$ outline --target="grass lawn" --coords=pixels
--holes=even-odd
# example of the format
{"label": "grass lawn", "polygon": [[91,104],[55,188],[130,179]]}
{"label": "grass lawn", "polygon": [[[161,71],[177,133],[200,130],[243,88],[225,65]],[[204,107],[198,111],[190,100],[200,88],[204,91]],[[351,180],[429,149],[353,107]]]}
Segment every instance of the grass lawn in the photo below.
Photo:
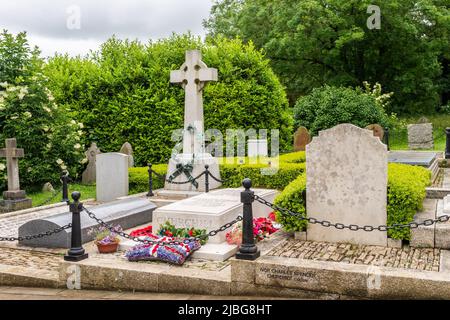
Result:
{"label": "grass lawn", "polygon": [[[450,127],[450,115],[430,115],[425,117],[433,124],[434,150],[441,151],[445,151],[446,137],[444,131],[446,127]],[[400,130],[391,130],[389,138],[390,142],[390,150],[407,150],[408,148],[407,128],[405,127]],[[417,123],[421,116],[416,116],[412,117],[404,117],[400,118],[401,122],[405,122],[408,124]]]}
{"label": "grass lawn", "polygon": [[[70,195],[73,191],[79,191],[81,194],[81,199],[84,200],[96,197],[96,189],[95,185],[70,184],[69,185],[69,199]],[[32,199],[33,207],[39,206],[43,204],[46,200],[53,196],[53,192],[31,192],[26,194]],[[45,205],[61,202],[62,198],[62,192],[59,192],[54,198]],[[61,186],[55,186],[55,191],[57,192],[61,190]]]}

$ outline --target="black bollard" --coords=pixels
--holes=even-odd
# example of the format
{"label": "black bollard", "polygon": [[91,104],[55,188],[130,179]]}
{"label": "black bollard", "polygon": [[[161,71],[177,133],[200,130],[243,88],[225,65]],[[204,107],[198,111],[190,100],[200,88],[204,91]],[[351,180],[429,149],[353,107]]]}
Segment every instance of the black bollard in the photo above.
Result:
{"label": "black bollard", "polygon": [[69,173],[66,171],[64,171],[61,175],[60,179],[62,183],[62,201],[60,202],[64,202],[68,203],[69,202],[68,191],[68,183],[72,181],[70,177],[69,178]]}
{"label": "black bollard", "polygon": [[445,155],[445,159],[450,159],[450,127],[445,129],[446,139],[446,146]]}
{"label": "black bollard", "polygon": [[150,163],[148,163],[148,172],[149,192],[147,193],[147,197],[151,197],[154,196],[153,189],[153,175],[152,164]]}
{"label": "black bollard", "polygon": [[209,165],[206,164],[205,167],[205,192],[208,193],[209,191]]}
{"label": "black bollard", "polygon": [[260,252],[255,244],[253,232],[253,221],[252,204],[254,200],[254,192],[250,190],[251,186],[251,180],[247,178],[243,180],[243,185],[245,190],[241,192],[241,201],[243,204],[243,214],[242,243],[239,250],[236,254],[236,259],[249,260],[256,260],[260,256]]}
{"label": "black bollard", "polygon": [[385,130],[384,135],[384,142],[387,146],[387,150],[390,151],[389,138],[389,128],[387,127],[383,130]]}
{"label": "black bollard", "polygon": [[82,203],[79,202],[81,195],[80,193],[75,191],[72,194],[73,203],[69,204],[70,211],[72,214],[71,242],[71,247],[68,251],[67,255],[64,256],[64,260],[67,261],[77,262],[88,258],[88,254],[87,254],[82,246],[81,224],[80,219],[80,213],[82,210]]}

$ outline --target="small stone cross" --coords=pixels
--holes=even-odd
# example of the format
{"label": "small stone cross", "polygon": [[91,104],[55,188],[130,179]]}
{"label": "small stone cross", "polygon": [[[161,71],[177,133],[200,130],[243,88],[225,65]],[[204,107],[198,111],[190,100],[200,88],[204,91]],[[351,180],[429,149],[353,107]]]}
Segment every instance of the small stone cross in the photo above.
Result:
{"label": "small stone cross", "polygon": [[5,141],[6,148],[0,149],[0,157],[6,158],[7,164],[8,186],[8,191],[16,191],[20,190],[20,188],[18,158],[24,157],[24,149],[17,149],[17,143],[15,138],[7,139]]}
{"label": "small stone cross", "polygon": [[192,154],[204,153],[204,142],[202,138],[204,130],[203,125],[203,104],[202,95],[203,89],[207,82],[218,80],[218,73],[216,68],[208,68],[206,64],[201,60],[201,52],[198,50],[191,50],[186,52],[186,58],[185,63],[181,66],[180,70],[171,71],[170,78],[170,82],[181,84],[185,92],[184,128],[183,143],[183,153]]}

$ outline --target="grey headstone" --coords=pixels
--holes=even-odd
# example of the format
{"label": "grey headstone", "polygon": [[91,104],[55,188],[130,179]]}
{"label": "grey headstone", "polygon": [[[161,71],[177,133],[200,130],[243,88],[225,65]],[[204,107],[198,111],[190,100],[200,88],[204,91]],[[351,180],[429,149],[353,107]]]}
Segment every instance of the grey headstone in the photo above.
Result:
{"label": "grey headstone", "polygon": [[101,153],[95,142],[92,142],[91,146],[89,148],[85,153],[86,156],[88,160],[88,164],[85,170],[82,174],[82,183],[85,184],[91,184],[96,182],[96,156]]}
{"label": "grey headstone", "polygon": [[434,147],[433,132],[433,128],[432,123],[421,123],[419,124],[411,124],[407,126],[408,134],[408,143],[409,149],[415,150],[416,149],[431,149]]}
{"label": "grey headstone", "polygon": [[129,167],[134,167],[134,160],[133,153],[133,149],[130,143],[129,142],[125,142],[122,146],[119,152],[120,153],[128,155],[128,163]]}
{"label": "grey headstone", "polygon": [[[124,229],[128,229],[151,222],[153,213],[157,206],[145,198],[134,198],[130,199],[120,200],[105,204],[89,208],[97,217],[105,221],[106,223],[115,225],[119,224]],[[72,216],[70,212],[60,214],[42,219],[31,220],[19,227],[19,236],[23,237],[29,235],[40,233],[44,233],[50,230],[66,225],[72,221]],[[69,228],[59,233],[45,237],[36,239],[20,241],[19,244],[34,247],[57,248],[70,248],[71,240],[71,229]],[[81,218],[82,238],[84,243],[94,240],[94,236],[88,234],[89,230],[98,225],[95,220],[91,219],[86,212],[81,212]]]}

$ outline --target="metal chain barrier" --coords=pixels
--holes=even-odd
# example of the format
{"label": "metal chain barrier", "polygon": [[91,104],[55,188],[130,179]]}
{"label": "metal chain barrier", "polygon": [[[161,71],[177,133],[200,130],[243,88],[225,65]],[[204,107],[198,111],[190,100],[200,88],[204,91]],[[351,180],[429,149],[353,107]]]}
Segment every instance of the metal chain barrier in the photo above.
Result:
{"label": "metal chain barrier", "polygon": [[215,180],[216,181],[220,183],[224,183],[228,180],[223,180],[216,178],[209,170],[208,172],[209,176]]}
{"label": "metal chain barrier", "polygon": [[165,175],[162,175],[156,172],[153,169],[151,170],[153,174],[162,181],[167,182],[173,184],[183,184],[192,183],[192,181],[195,181],[205,174],[205,171],[204,171],[194,178],[193,179],[180,182],[170,181],[172,180],[166,179]]}
{"label": "metal chain barrier", "polygon": [[242,216],[238,216],[237,218],[230,222],[225,224],[219,228],[211,231],[204,235],[193,237],[187,238],[182,241],[175,240],[169,241],[160,241],[141,239],[138,237],[130,235],[124,232],[117,232],[114,227],[108,224],[101,219],[95,216],[93,212],[82,206],[82,210],[86,211],[89,217],[94,220],[100,225],[117,234],[127,239],[144,244],[149,245],[176,245],[185,244],[189,243],[193,241],[199,241],[216,235],[220,232],[222,232],[228,229],[239,221],[243,220]]}
{"label": "metal chain barrier", "polygon": [[288,209],[280,207],[254,194],[254,200],[273,209],[298,218],[312,224],[319,224],[325,227],[333,227],[339,230],[348,229],[352,231],[356,231],[361,230],[368,232],[376,230],[381,231],[386,231],[390,229],[401,228],[408,228],[412,229],[417,228],[422,225],[425,226],[430,226],[436,223],[446,222],[450,220],[450,215],[445,215],[441,216],[435,219],[427,219],[421,222],[412,222],[405,224],[394,224],[390,226],[383,225],[377,226],[372,226],[368,225],[364,226],[360,226],[353,224],[348,225],[341,223],[333,223],[329,221],[325,220],[320,220],[313,218],[304,216],[302,213],[294,212]]}
{"label": "metal chain barrier", "polygon": [[15,237],[0,237],[0,241],[12,241],[10,242],[17,241],[29,240],[34,239],[41,238],[62,232],[62,231],[72,227],[72,223],[67,224],[67,225],[48,231],[44,233],[40,233],[32,235],[23,236]]}

